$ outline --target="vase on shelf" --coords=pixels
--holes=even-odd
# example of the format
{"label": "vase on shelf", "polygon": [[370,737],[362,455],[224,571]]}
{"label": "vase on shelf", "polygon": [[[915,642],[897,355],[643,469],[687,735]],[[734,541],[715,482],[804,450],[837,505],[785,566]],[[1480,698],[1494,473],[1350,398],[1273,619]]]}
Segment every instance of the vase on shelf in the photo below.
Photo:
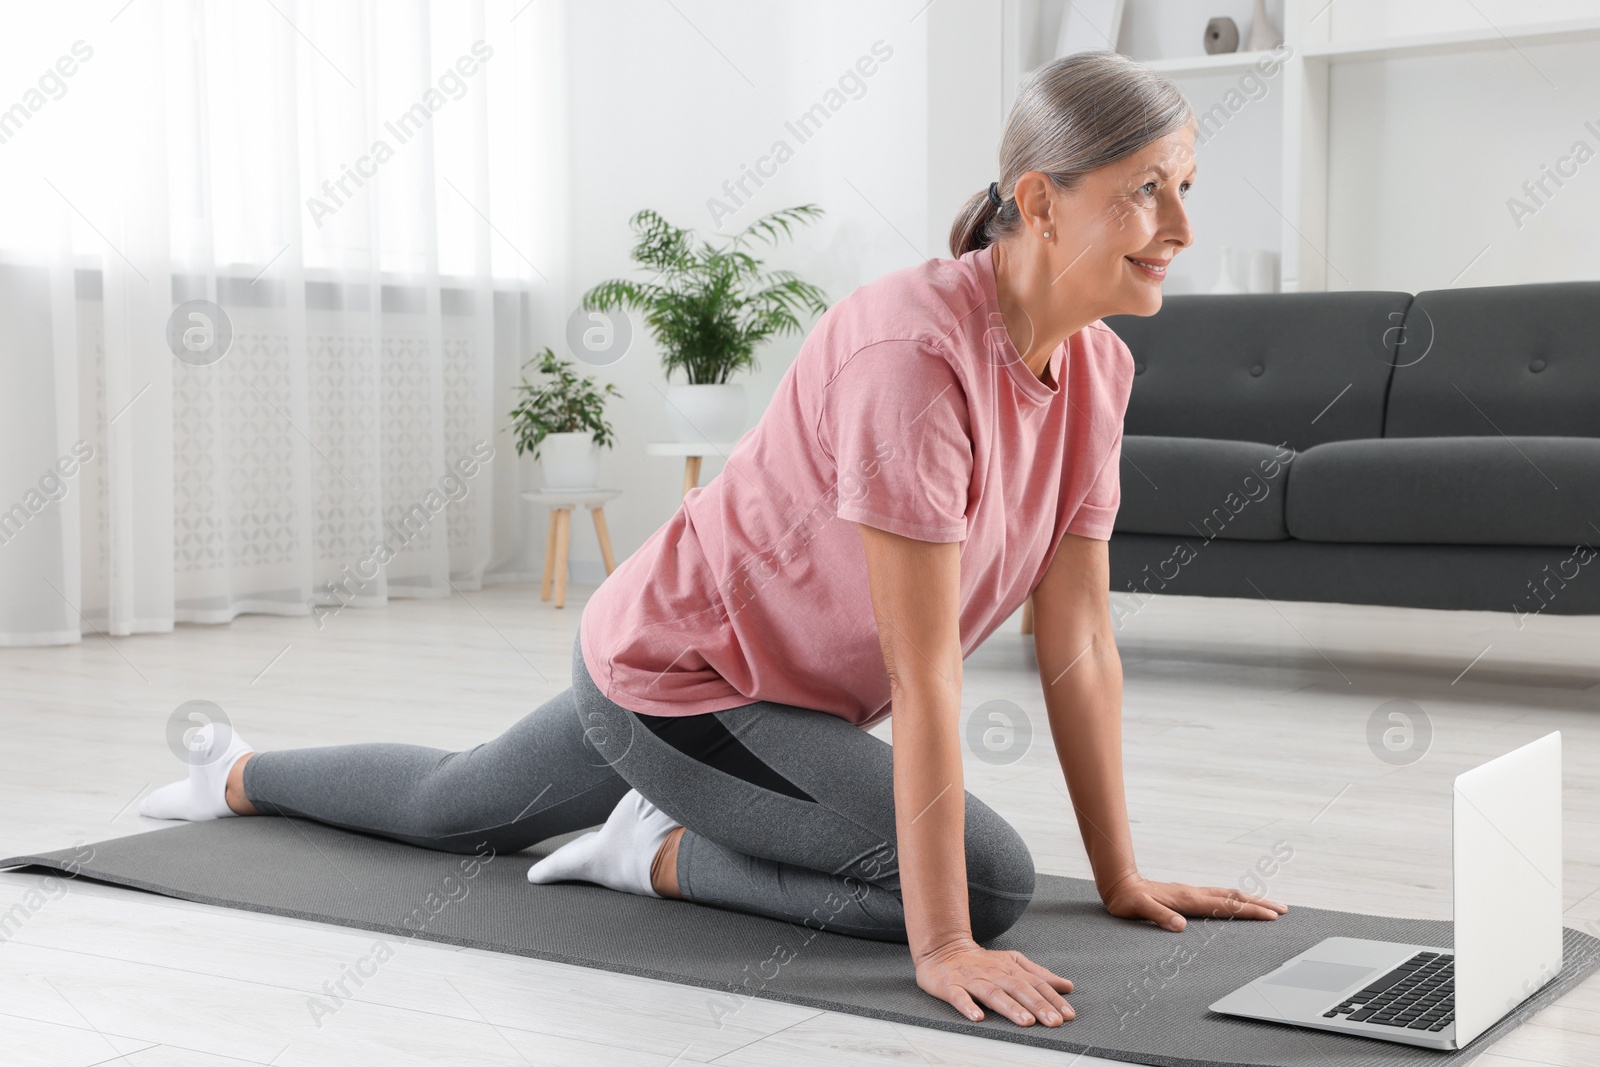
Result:
{"label": "vase on shelf", "polygon": [[1266,9],[1265,0],[1255,0],[1247,49],[1251,51],[1268,51],[1276,48],[1283,43],[1282,35],[1269,19]]}
{"label": "vase on shelf", "polygon": [[1217,280],[1209,292],[1213,294],[1233,294],[1246,291],[1239,281],[1239,272],[1236,268],[1234,249],[1228,246],[1223,246],[1219,248],[1220,256],[1219,274]]}
{"label": "vase on shelf", "polygon": [[1252,293],[1278,292],[1277,263],[1276,253],[1268,249],[1255,249],[1249,254],[1246,290]]}
{"label": "vase on shelf", "polygon": [[1237,25],[1231,17],[1213,17],[1206,25],[1204,37],[1204,47],[1207,54],[1233,53],[1239,49],[1240,37]]}

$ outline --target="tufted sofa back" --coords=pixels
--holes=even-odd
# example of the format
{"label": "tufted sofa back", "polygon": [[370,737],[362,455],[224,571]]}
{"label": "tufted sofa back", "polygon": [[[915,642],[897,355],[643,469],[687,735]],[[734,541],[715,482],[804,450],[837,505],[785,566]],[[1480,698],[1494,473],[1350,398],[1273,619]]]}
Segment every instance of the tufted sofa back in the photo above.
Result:
{"label": "tufted sofa back", "polygon": [[1600,281],[1577,281],[1426,291],[1418,294],[1407,315],[1402,358],[1397,359],[1387,408],[1386,437],[1517,435],[1600,437]]}
{"label": "tufted sofa back", "polygon": [[1125,434],[1252,441],[1302,450],[1325,442],[1383,436],[1385,399],[1394,365],[1405,360],[1412,343],[1404,321],[1413,296],[1401,292],[1357,291],[1220,295],[1194,294],[1170,296],[1156,316],[1112,316],[1103,320],[1126,342],[1135,361],[1135,375],[1125,425]]}

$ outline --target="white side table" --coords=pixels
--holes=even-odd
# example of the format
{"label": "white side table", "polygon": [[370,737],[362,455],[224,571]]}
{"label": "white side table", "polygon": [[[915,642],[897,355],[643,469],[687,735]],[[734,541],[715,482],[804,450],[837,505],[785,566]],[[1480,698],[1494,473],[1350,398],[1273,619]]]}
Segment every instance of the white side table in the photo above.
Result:
{"label": "white side table", "polygon": [[577,506],[587,506],[592,516],[607,575],[615,571],[615,562],[603,511],[603,504],[619,495],[620,489],[595,488],[591,489],[545,489],[521,492],[522,499],[550,507],[550,522],[544,563],[541,600],[550,600],[554,583],[554,607],[564,608],[567,574],[571,511]]}
{"label": "white side table", "polygon": [[692,489],[698,486],[702,457],[709,455],[729,456],[738,442],[725,443],[659,442],[646,444],[647,455],[685,457],[685,468],[683,488],[684,497]]}

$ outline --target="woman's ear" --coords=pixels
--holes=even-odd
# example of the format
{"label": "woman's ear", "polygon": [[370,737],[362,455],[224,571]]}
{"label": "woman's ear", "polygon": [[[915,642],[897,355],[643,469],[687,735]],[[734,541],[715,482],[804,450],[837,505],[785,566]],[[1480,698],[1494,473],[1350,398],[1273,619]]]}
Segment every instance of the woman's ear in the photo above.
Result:
{"label": "woman's ear", "polygon": [[1058,191],[1047,175],[1039,171],[1025,172],[1019,180],[1015,193],[1018,207],[1024,227],[1037,233],[1047,230],[1056,233],[1056,214],[1054,204]]}

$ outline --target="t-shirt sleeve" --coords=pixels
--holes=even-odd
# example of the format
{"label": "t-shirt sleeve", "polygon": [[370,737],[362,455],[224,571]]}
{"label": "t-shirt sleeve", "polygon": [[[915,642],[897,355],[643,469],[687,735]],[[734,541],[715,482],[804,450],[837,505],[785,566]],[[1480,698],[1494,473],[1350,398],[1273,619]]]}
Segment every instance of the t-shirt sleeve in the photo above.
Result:
{"label": "t-shirt sleeve", "polygon": [[1080,536],[1109,541],[1113,532],[1114,522],[1120,502],[1120,449],[1123,435],[1119,432],[1087,495],[1067,525],[1067,532]]}
{"label": "t-shirt sleeve", "polygon": [[953,367],[936,349],[909,340],[874,343],[851,356],[824,389],[818,432],[821,447],[835,460],[838,517],[915,539],[936,542],[963,541],[967,536],[967,507],[973,460],[966,394]]}

